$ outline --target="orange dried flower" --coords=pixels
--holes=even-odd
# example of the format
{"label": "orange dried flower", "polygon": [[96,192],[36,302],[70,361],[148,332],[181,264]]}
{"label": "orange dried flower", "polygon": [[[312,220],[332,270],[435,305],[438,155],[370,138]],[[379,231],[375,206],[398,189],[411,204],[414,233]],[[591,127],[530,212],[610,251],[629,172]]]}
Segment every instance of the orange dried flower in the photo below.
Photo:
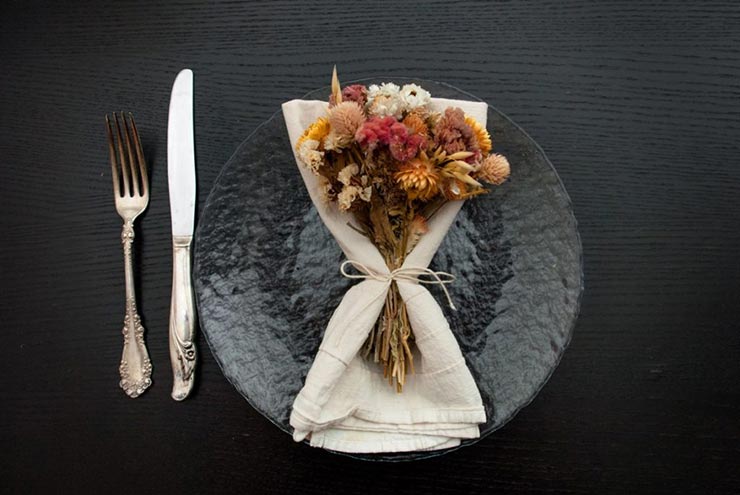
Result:
{"label": "orange dried flower", "polygon": [[492,146],[492,143],[489,132],[476,120],[473,117],[465,115],[465,123],[471,127],[478,142],[478,145],[483,155],[487,154],[491,150]]}
{"label": "orange dried flower", "polygon": [[427,125],[424,119],[416,112],[412,112],[407,115],[403,120],[403,124],[407,126],[411,131],[412,133],[416,133],[425,136],[427,135],[429,130]]}
{"label": "orange dried flower", "polygon": [[439,191],[440,177],[433,164],[427,159],[417,157],[403,164],[399,170],[394,176],[396,180],[407,193],[410,199],[419,199],[426,201],[435,196]]}

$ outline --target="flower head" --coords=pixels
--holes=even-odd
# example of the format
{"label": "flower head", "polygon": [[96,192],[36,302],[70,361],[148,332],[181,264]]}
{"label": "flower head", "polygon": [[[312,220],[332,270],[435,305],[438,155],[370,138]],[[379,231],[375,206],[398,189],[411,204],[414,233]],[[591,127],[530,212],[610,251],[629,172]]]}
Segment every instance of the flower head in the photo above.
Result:
{"label": "flower head", "polygon": [[433,164],[422,156],[421,156],[404,163],[394,177],[399,184],[407,193],[410,199],[420,199],[424,201],[428,200],[437,195],[440,177]]}
{"label": "flower head", "polygon": [[368,97],[368,91],[365,85],[359,84],[355,84],[343,88],[342,93],[343,101],[352,101],[358,103],[362,108],[366,104]]}
{"label": "flower head", "polygon": [[500,185],[510,176],[510,165],[508,161],[504,156],[497,154],[491,154],[483,161],[479,169],[476,173],[477,178],[494,185]]}
{"label": "flower head", "polygon": [[491,150],[492,146],[490,135],[486,129],[476,120],[473,117],[465,115],[465,123],[472,129],[479,147],[482,155],[487,154]]}
{"label": "flower head", "polygon": [[353,202],[357,198],[361,191],[360,187],[349,185],[345,185],[342,190],[337,196],[338,205],[341,211],[348,211],[351,207]]}
{"label": "flower head", "polygon": [[351,179],[359,173],[359,166],[354,163],[346,166],[339,172],[337,176],[337,180],[346,186],[351,184]]}
{"label": "flower head", "polygon": [[411,132],[419,134],[425,136],[428,134],[429,130],[424,118],[420,114],[416,112],[411,112],[402,120],[403,124],[407,126]]}
{"label": "flower head", "polygon": [[389,144],[391,136],[391,128],[395,125],[403,125],[398,123],[393,117],[373,117],[364,122],[362,126],[356,131],[355,138],[360,146],[372,151],[379,145],[385,145]]}
{"label": "flower head", "polygon": [[329,149],[337,149],[345,147],[352,141],[356,132],[366,119],[362,109],[356,102],[346,101],[330,108],[328,116],[328,120],[331,130],[329,134],[330,139],[326,139],[329,145],[325,146]]}
{"label": "flower head", "polygon": [[318,150],[320,144],[319,141],[312,139],[306,139],[298,145],[297,154],[300,161],[306,166],[311,169],[314,174],[318,174],[318,170],[323,164],[324,152]]}
{"label": "flower head", "polygon": [[316,141],[320,144],[329,133],[330,131],[330,124],[328,118],[324,117],[320,117],[315,121],[306,129],[298,140],[296,145],[296,149],[300,148],[304,141],[308,140],[312,140]]}
{"label": "flower head", "polygon": [[369,114],[380,117],[392,116],[400,119],[403,112],[404,106],[400,98],[400,87],[392,83],[385,83],[380,85],[372,85],[367,88],[367,109]]}
{"label": "flower head", "polygon": [[415,84],[407,84],[402,87],[400,91],[399,97],[403,105],[403,110],[408,112],[428,106],[431,101],[431,97],[430,93],[419,86]]}
{"label": "flower head", "polygon": [[433,131],[435,145],[439,146],[448,154],[464,151],[468,151],[474,154],[465,160],[469,163],[473,163],[480,158],[481,154],[479,145],[474,131],[472,127],[466,123],[464,112],[459,108],[450,108],[446,109],[444,115],[436,124]]}

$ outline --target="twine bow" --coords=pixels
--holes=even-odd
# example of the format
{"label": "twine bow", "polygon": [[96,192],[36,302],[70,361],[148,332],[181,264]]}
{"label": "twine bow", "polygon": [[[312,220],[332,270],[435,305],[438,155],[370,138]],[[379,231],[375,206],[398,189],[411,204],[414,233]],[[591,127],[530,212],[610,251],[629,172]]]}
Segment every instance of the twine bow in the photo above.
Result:
{"label": "twine bow", "polygon": [[[400,280],[431,285],[440,285],[447,299],[450,309],[457,310],[446,287],[446,284],[450,284],[455,281],[456,277],[452,274],[440,271],[436,272],[428,268],[413,267],[401,268],[396,269],[388,273],[380,273],[355,260],[345,260],[340,266],[340,271],[343,276],[350,279],[370,279],[389,283],[395,280]],[[352,266],[361,273],[358,274],[347,273],[347,266]],[[431,279],[419,278],[423,276],[428,276],[433,278]]]}

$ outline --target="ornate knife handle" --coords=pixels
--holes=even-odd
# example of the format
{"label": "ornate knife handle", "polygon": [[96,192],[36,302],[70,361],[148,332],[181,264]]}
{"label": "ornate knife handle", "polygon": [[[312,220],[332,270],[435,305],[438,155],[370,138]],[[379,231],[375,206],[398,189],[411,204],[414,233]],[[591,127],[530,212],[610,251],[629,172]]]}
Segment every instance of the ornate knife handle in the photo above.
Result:
{"label": "ornate knife handle", "polygon": [[191,265],[190,248],[193,236],[174,236],[173,241],[173,276],[169,331],[170,354],[174,380],[172,392],[172,399],[179,401],[185,399],[193,389],[197,353],[195,343],[195,308],[191,278]]}
{"label": "ornate knife handle", "polygon": [[119,371],[121,379],[119,385],[129,397],[135,398],[142,394],[152,383],[151,377],[152,367],[146,347],[144,337],[145,330],[137,312],[133,270],[132,247],[134,236],[133,221],[128,221],[124,223],[121,237],[124,254],[126,302],[126,313],[122,332],[124,337],[124,344]]}

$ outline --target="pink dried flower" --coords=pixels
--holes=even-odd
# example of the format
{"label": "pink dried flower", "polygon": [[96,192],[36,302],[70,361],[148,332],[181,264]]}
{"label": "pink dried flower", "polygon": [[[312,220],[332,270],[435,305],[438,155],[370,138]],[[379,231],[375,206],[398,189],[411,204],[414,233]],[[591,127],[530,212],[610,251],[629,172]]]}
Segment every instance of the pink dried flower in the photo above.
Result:
{"label": "pink dried flower", "polygon": [[418,154],[419,150],[426,146],[426,138],[418,133],[410,134],[406,133],[405,135],[400,134],[392,136],[389,147],[391,154],[396,160],[403,162],[410,160]]}
{"label": "pink dried flower", "polygon": [[343,101],[342,103],[330,108],[328,118],[333,136],[335,142],[346,145],[351,141],[357,131],[362,125],[366,119],[362,109],[356,102],[350,101]]}
{"label": "pink dried flower", "polygon": [[391,128],[395,125],[401,125],[405,131],[405,126],[399,123],[392,117],[373,117],[366,121],[356,132],[355,138],[359,145],[371,151],[375,149],[378,145],[385,145],[389,144],[391,136]]}
{"label": "pink dried flower", "polygon": [[447,108],[443,116],[435,126],[433,130],[434,141],[435,145],[442,148],[447,154],[451,154],[462,151],[469,151],[475,154],[465,160],[469,163],[473,163],[477,161],[481,158],[481,152],[474,129],[465,122],[465,113],[459,108]]}
{"label": "pink dried flower", "polygon": [[508,161],[504,156],[497,154],[491,154],[484,160],[476,174],[477,178],[494,185],[500,185],[510,176],[510,165]]}
{"label": "pink dried flower", "polygon": [[[358,103],[362,107],[364,107],[367,101],[367,89],[365,85],[359,84],[354,84],[346,87],[342,89],[342,101],[352,101]],[[333,93],[329,98],[329,106],[332,107],[336,105],[336,103]]]}

